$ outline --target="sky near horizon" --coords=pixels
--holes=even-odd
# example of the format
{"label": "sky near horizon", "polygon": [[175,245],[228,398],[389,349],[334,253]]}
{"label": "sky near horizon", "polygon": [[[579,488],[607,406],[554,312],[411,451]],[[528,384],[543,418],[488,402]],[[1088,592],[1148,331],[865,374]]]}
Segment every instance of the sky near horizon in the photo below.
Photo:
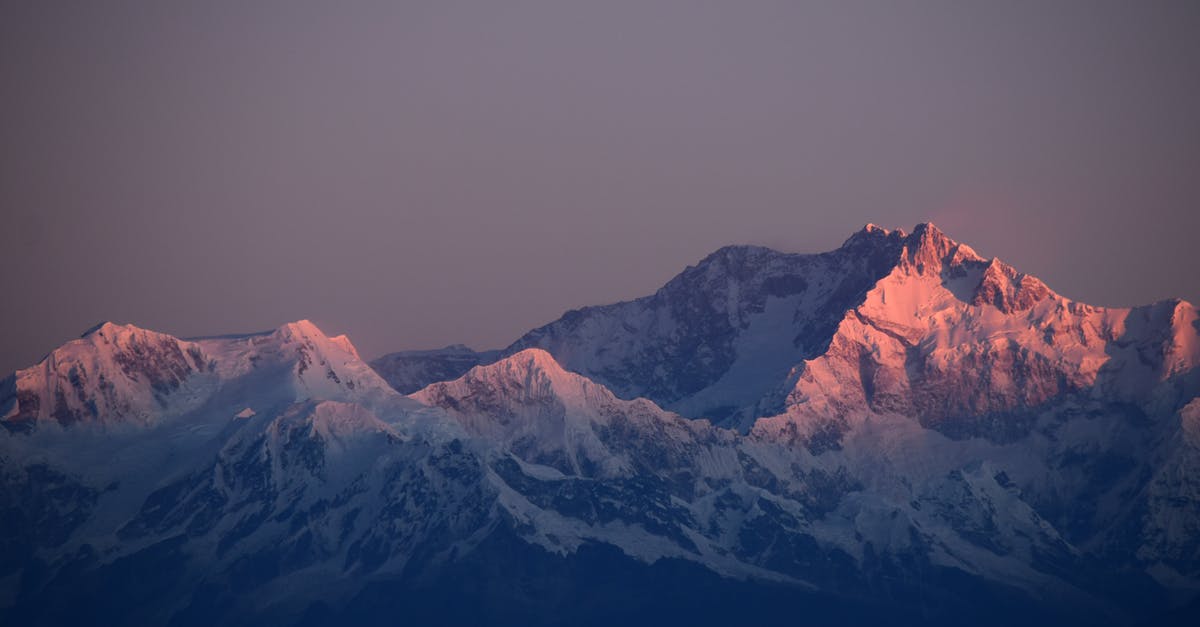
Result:
{"label": "sky near horizon", "polygon": [[1039,277],[1065,296],[1098,305],[1129,306],[1174,296],[1200,301],[1200,2],[865,2],[553,1],[61,3],[0,0],[0,324],[0,375],[24,366],[103,319],[188,336],[262,330],[299,318],[313,319],[329,334],[347,333],[367,358],[393,350],[465,343],[476,348],[499,347],[570,308],[648,295],[689,264],[725,244],[760,244],[792,252],[829,251],[866,222],[907,229],[932,220],[950,236]]}

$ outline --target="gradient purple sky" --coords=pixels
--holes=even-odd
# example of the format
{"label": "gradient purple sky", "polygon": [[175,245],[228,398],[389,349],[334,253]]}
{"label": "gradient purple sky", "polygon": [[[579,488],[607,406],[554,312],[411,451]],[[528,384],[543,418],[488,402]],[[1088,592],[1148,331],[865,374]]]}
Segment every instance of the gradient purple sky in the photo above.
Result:
{"label": "gradient purple sky", "polygon": [[0,288],[0,372],[23,367],[100,320],[112,319],[185,336],[265,329],[297,318],[312,318],[329,333],[347,332],[366,355],[462,342],[481,348],[500,346],[569,308],[647,295],[688,264],[726,243],[758,243],[793,252],[831,250],[866,221],[906,229],[929,219],[983,254],[1000,256],[1068,296],[1099,305],[1132,305],[1172,296],[1200,299],[1200,2],[629,2],[193,2],[55,2],[0,0]]}

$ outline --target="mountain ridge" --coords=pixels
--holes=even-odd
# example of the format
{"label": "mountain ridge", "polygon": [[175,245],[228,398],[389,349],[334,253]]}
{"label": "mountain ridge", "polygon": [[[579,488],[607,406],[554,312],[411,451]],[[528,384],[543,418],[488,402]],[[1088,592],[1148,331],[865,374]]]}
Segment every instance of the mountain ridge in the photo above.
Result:
{"label": "mountain ridge", "polygon": [[[747,431],[756,420],[785,412],[799,366],[823,354],[834,341],[848,311],[861,311],[871,292],[888,291],[878,282],[905,276],[927,285],[919,297],[937,297],[938,284],[961,302],[981,312],[992,310],[1017,318],[1048,299],[1081,311],[1127,311],[1078,304],[1057,294],[1035,277],[1021,273],[998,258],[984,259],[966,245],[954,241],[930,223],[922,223],[910,233],[867,225],[834,251],[812,255],[780,253],[761,247],[725,247],[684,271],[651,296],[615,304],[570,311],[560,319],[528,333],[504,350],[503,355],[534,345],[548,350],[567,368],[604,383],[624,399],[644,395],[667,408],[691,417],[706,417]],[[885,334],[905,326],[910,335],[919,332],[893,298],[892,311],[876,304],[873,317]],[[895,285],[891,295],[904,298],[904,288]],[[742,270],[748,261],[755,272]],[[845,274],[830,280],[829,272]],[[918,302],[902,303],[915,310]],[[779,341],[790,336],[791,346]]]}
{"label": "mountain ridge", "polygon": [[[452,346],[389,360],[408,386],[427,376],[444,377],[402,396],[343,336],[329,337],[305,319],[258,334],[182,339],[126,325],[101,324],[0,384],[0,539],[0,602],[0,621],[55,625],[74,606],[115,624],[256,623],[303,624],[374,608],[370,620],[396,615],[390,597],[423,607],[446,594],[443,614],[526,625],[549,612],[586,622],[590,609],[573,601],[592,588],[602,606],[634,593],[615,581],[650,581],[666,568],[702,591],[660,600],[676,616],[733,592],[774,590],[768,622],[818,607],[831,625],[853,608],[874,608],[904,624],[1134,624],[1195,603],[1200,577],[1200,312],[1180,299],[1127,309],[1098,308],[1071,301],[994,258],[986,260],[927,224],[907,232],[868,225],[831,253],[797,256],[759,247],[723,247],[643,299],[573,311],[493,354]],[[527,564],[510,584],[500,564]],[[732,606],[697,623],[752,611]],[[151,593],[135,572],[157,572]],[[708,421],[701,409],[733,407]]]}

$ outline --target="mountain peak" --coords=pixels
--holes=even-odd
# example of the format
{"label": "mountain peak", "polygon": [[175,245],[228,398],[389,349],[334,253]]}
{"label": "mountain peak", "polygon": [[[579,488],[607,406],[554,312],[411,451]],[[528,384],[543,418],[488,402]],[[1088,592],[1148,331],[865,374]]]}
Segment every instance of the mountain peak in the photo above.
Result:
{"label": "mountain peak", "polygon": [[918,274],[937,273],[947,266],[956,266],[966,262],[980,262],[985,261],[973,249],[952,239],[932,222],[924,222],[916,225],[910,234],[901,229],[886,229],[870,222],[853,234],[843,244],[840,250],[849,250],[859,255],[868,251],[883,254],[886,258],[894,259],[905,267],[915,270]]}
{"label": "mountain peak", "polygon": [[904,238],[904,253],[899,261],[919,274],[937,274],[949,267],[959,266],[968,262],[981,263],[986,261],[971,248],[952,239],[931,222],[917,224],[911,234]]}
{"label": "mountain peak", "polygon": [[542,373],[553,379],[558,379],[564,377],[582,377],[567,372],[554,358],[548,351],[540,348],[526,348],[494,363],[480,366],[475,369],[485,372],[496,372],[517,373],[528,375]]}
{"label": "mountain peak", "polygon": [[[171,411],[185,406],[194,395],[191,386],[195,375],[206,373],[210,362],[199,345],[164,334],[130,325],[106,321],[94,326],[76,339],[53,350],[38,364],[16,372],[12,380],[19,403],[4,419],[6,429],[30,430],[38,421],[52,420],[64,426],[76,423],[113,423],[120,420],[150,425]],[[174,397],[181,390],[185,391],[183,401]]]}
{"label": "mountain peak", "polygon": [[879,226],[873,223],[868,223],[859,230],[854,233],[843,242],[841,249],[853,248],[865,244],[874,244],[876,245],[905,238],[908,235],[901,229],[887,229]]}
{"label": "mountain peak", "polygon": [[47,356],[57,359],[75,359],[83,352],[99,350],[106,354],[114,351],[119,352],[127,350],[139,351],[144,349],[136,347],[151,344],[176,344],[182,347],[193,347],[193,342],[180,339],[168,334],[144,328],[131,324],[123,324],[110,321],[105,321],[91,327],[80,335],[79,339],[71,341],[57,348]]}
{"label": "mountain peak", "polygon": [[515,455],[527,462],[551,467],[564,474],[591,476],[617,473],[626,467],[626,457],[609,450],[608,445],[618,433],[600,426],[617,419],[620,430],[634,424],[662,433],[668,430],[683,432],[683,420],[666,412],[647,399],[621,400],[604,386],[581,375],[565,371],[547,351],[530,347],[491,364],[474,367],[458,379],[432,384],[409,396],[420,403],[443,410],[470,434],[512,446]]}
{"label": "mountain peak", "polygon": [[947,250],[958,244],[931,222],[924,222],[916,225],[910,235],[906,238],[910,251],[922,249]]}
{"label": "mountain peak", "polygon": [[945,233],[932,222],[923,222],[916,225],[912,232],[913,235],[921,237],[946,237]]}
{"label": "mountain peak", "polygon": [[290,335],[298,337],[326,337],[324,333],[311,321],[307,319],[301,319],[296,321],[287,323],[282,325],[275,330],[275,333],[283,335]]}
{"label": "mountain peak", "polygon": [[1033,276],[1021,273],[997,258],[992,258],[987,264],[972,300],[973,305],[991,305],[1005,313],[1026,310],[1053,293],[1041,280]]}
{"label": "mountain peak", "polygon": [[309,319],[301,319],[296,321],[284,324],[273,331],[274,336],[286,341],[295,340],[307,343],[332,346],[358,359],[359,353],[346,334],[335,336],[328,336]]}
{"label": "mountain peak", "polygon": [[768,256],[782,254],[775,250],[764,246],[742,244],[724,246],[711,253],[698,262],[697,267],[702,269],[711,268],[715,265],[731,268],[739,268]]}
{"label": "mountain peak", "polygon": [[111,339],[137,334],[166,335],[161,333],[147,329],[131,324],[124,324],[111,321],[103,321],[91,327],[79,335],[80,339],[87,339],[94,336]]}
{"label": "mountain peak", "polygon": [[101,333],[114,330],[126,325],[120,325],[111,321],[105,320],[107,321],[102,321],[96,324],[82,332],[79,337],[84,338],[95,333]]}
{"label": "mountain peak", "polygon": [[492,363],[472,368],[456,380],[431,384],[409,396],[425,404],[455,408],[465,404],[491,408],[506,407],[508,412],[517,407],[542,407],[548,405],[584,406],[596,399],[614,400],[612,392],[581,375],[566,371],[549,352],[539,348],[528,348]]}
{"label": "mountain peak", "polygon": [[356,359],[361,359],[360,354],[347,335],[328,336],[314,323],[306,318],[293,322],[287,323],[277,328],[273,333],[278,337],[285,340],[297,340],[309,343],[332,346],[346,353]]}
{"label": "mountain peak", "polygon": [[921,223],[916,226],[911,235],[907,237],[905,242],[906,254],[902,261],[908,261],[919,273],[923,273],[926,268],[936,268],[939,272],[943,261],[949,256],[951,251],[957,244],[931,223]]}

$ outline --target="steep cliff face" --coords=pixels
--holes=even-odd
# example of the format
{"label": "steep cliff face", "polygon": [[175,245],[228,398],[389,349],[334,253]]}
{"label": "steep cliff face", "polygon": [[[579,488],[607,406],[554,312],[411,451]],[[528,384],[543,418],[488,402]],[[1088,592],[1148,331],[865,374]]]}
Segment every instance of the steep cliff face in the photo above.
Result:
{"label": "steep cliff face", "polygon": [[625,303],[570,311],[557,321],[527,333],[505,351],[507,355],[532,346],[549,352],[568,369],[605,384],[622,398],[646,397],[669,409],[691,417],[706,417],[728,424],[746,424],[780,406],[783,382],[793,365],[822,353],[845,310],[854,306],[879,278],[886,274],[903,243],[901,235],[871,226],[849,239],[840,250],[817,255],[785,254],[761,247],[737,246],[723,248],[681,273],[653,295]]}
{"label": "steep cliff face", "polygon": [[0,389],[0,423],[10,430],[29,430],[40,424],[66,427],[77,424],[109,428],[137,424],[150,426],[193,412],[211,410],[212,403],[273,404],[315,398],[385,401],[399,396],[363,361],[345,335],[330,339],[309,321],[301,320],[264,333],[185,340],[128,325],[102,324],[51,353],[36,366],[16,372]]}
{"label": "steep cliff face", "polygon": [[835,251],[818,255],[791,255],[754,247],[724,248],[679,275],[654,295],[630,302],[573,311],[519,339],[506,353],[533,346],[545,349],[568,369],[609,386],[622,399],[643,396],[688,417],[709,419],[747,431],[762,417],[757,432],[794,433],[802,439],[869,412],[901,412],[955,437],[1015,438],[1025,427],[1017,420],[1000,421],[1000,414],[1021,413],[1067,394],[1093,394],[1121,403],[1147,398],[1155,386],[1193,370],[1198,361],[1194,307],[1179,300],[1132,309],[1104,309],[1071,301],[998,259],[985,259],[927,223],[908,233],[868,225]]}
{"label": "steep cliff face", "polygon": [[80,338],[53,351],[39,364],[15,373],[0,394],[0,410],[3,414],[3,424],[10,429],[31,429],[37,422],[52,421],[63,427],[78,423],[109,423],[121,421],[149,424],[168,414],[178,413],[196,405],[215,379],[212,373],[215,365],[198,344],[127,325],[119,325],[106,322],[88,331]]}
{"label": "steep cliff face", "polygon": [[[528,349],[488,366],[475,368],[456,381],[433,384],[411,397],[444,410],[471,435],[495,446],[485,453],[501,496],[500,503],[515,519],[529,522],[529,540],[553,551],[573,551],[588,540],[609,543],[648,560],[669,557],[695,560],[728,575],[770,578],[849,592],[849,583],[887,563],[901,571],[914,565],[1006,571],[995,580],[1030,590],[1042,585],[1065,594],[1080,594],[1070,577],[1060,578],[1027,565],[1033,554],[1053,556],[1063,564],[1078,562],[1081,555],[1027,504],[999,466],[978,461],[971,447],[946,455],[953,441],[921,442],[921,426],[897,419],[876,430],[858,430],[847,449],[817,456],[787,444],[746,437],[703,421],[685,419],[642,399],[623,401],[600,385],[561,368],[546,351]],[[913,452],[932,453],[936,461],[914,466],[906,457]]]}
{"label": "steep cliff face", "polygon": [[1195,384],[1200,356],[1194,306],[1177,300],[1131,309],[1098,308],[1064,299],[1030,276],[1021,275],[998,259],[983,260],[930,225],[922,225],[907,238],[898,264],[866,293],[861,303],[846,311],[823,354],[797,365],[790,374],[784,412],[758,421],[753,430],[764,437],[823,438],[870,414],[899,413],[954,438],[979,437],[1002,441],[1025,437],[1033,427],[1040,408],[1068,402],[1144,405],[1143,411],[1171,414],[1192,398],[1178,387]]}
{"label": "steep cliff face", "polygon": [[[591,621],[598,607],[656,608],[699,624],[728,624],[740,617],[791,624],[798,610],[833,624],[855,612],[900,624],[1137,624],[1193,608],[1200,579],[1200,322],[1195,306],[1176,300],[1130,309],[1104,309],[1073,302],[996,259],[984,259],[928,224],[910,234],[868,226],[832,253],[804,256],[746,247],[721,249],[647,299],[571,312],[496,355],[455,348],[391,358],[392,386],[363,361],[345,337],[329,338],[305,320],[259,334],[185,340],[133,327],[104,324],[0,384],[0,615],[0,622],[30,625],[85,621],[130,624],[389,622],[405,607],[425,622],[527,622],[548,615]],[[395,391],[400,382],[421,386],[405,398]],[[733,599],[709,614],[714,599]]]}

